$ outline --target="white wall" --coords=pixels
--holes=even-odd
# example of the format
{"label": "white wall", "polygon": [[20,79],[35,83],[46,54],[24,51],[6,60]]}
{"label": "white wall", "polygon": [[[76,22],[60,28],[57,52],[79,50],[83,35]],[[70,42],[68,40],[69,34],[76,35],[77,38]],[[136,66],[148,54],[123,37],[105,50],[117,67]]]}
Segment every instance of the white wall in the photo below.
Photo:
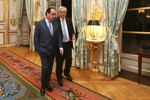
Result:
{"label": "white wall", "polygon": [[0,15],[1,13],[0,18],[0,47],[8,46],[13,45],[15,45],[16,41],[17,33],[16,18],[16,14],[15,10],[16,12],[15,8],[16,10],[15,6],[16,6],[15,4],[15,0],[0,0]]}
{"label": "white wall", "polygon": [[1,13],[0,18],[0,46],[4,45],[5,43],[5,21],[4,17],[5,15],[4,11],[5,7],[4,4],[4,0],[0,0],[0,15]]}

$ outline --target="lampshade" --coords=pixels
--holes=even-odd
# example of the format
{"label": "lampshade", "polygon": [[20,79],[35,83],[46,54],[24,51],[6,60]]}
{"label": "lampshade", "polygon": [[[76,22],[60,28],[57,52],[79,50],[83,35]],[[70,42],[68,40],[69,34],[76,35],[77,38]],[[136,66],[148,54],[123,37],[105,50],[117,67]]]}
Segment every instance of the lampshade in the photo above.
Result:
{"label": "lampshade", "polygon": [[100,25],[100,24],[98,20],[89,20],[88,23],[88,25]]}
{"label": "lampshade", "polygon": [[105,32],[106,34],[104,26],[100,25],[99,21],[97,20],[89,20],[87,26],[86,36],[86,40],[93,41],[104,41],[105,39]]}

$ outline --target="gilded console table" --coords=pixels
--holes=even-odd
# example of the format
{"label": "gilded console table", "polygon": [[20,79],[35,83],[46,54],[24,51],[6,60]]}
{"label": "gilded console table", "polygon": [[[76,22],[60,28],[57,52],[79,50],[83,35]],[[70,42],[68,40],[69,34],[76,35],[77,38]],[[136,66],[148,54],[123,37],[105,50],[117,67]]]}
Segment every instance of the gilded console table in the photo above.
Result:
{"label": "gilded console table", "polygon": [[95,72],[99,72],[98,65],[99,67],[98,56],[103,47],[103,42],[105,41],[95,41],[89,40],[91,41],[87,40],[87,44],[88,48],[90,51],[90,60],[92,64],[91,70]]}

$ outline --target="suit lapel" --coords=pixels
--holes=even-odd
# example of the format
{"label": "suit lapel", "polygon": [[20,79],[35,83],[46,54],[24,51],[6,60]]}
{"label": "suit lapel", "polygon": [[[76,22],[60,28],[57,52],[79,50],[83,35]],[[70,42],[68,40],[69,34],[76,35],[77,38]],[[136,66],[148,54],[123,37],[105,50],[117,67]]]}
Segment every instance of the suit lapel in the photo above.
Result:
{"label": "suit lapel", "polygon": [[[44,27],[44,28],[47,32],[45,33],[47,33],[52,37],[48,27],[46,21],[45,23],[45,19],[43,19],[42,23]],[[53,33],[54,33],[54,32],[53,31]]]}
{"label": "suit lapel", "polygon": [[66,20],[68,31],[69,36],[71,39],[70,34],[70,30],[69,32],[70,27],[70,23],[68,19],[66,17]]}
{"label": "suit lapel", "polygon": [[57,20],[59,21],[57,21],[61,29],[61,34],[62,32],[61,21],[60,17],[59,16]]}
{"label": "suit lapel", "polygon": [[66,19],[67,28],[69,28],[69,22],[67,18]]}
{"label": "suit lapel", "polygon": [[56,28],[55,30],[55,25],[53,24],[55,24],[52,20],[53,30],[53,35],[54,35]]}

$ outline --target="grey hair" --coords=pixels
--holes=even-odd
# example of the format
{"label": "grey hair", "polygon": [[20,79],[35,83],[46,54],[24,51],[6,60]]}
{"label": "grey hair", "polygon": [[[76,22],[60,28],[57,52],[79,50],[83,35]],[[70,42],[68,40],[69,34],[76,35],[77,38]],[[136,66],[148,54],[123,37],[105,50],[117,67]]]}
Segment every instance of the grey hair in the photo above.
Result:
{"label": "grey hair", "polygon": [[67,12],[67,8],[65,6],[61,6],[58,8],[58,12],[60,12],[61,9],[65,8]]}

